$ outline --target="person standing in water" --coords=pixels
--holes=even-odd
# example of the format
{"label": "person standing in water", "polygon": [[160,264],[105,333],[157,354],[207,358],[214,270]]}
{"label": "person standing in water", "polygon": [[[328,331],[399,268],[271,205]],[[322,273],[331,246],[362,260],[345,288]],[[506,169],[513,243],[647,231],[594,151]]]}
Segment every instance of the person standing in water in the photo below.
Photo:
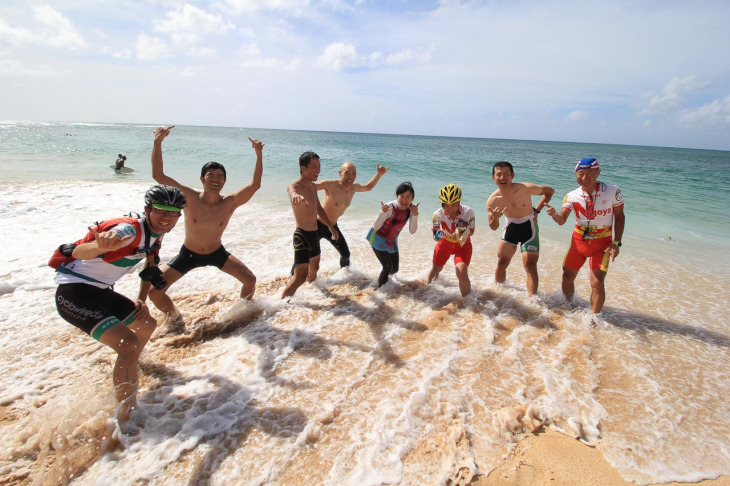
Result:
{"label": "person standing in water", "polygon": [[[58,285],[55,298],[58,313],[65,320],[116,352],[117,358],[113,372],[113,381],[119,406],[117,418],[125,422],[135,405],[138,385],[138,362],[140,354],[158,324],[150,315],[145,302],[150,286],[161,275],[157,266],[159,250],[163,236],[174,228],[186,203],[186,198],[180,190],[170,186],[160,185],[151,187],[145,194],[145,214],[143,218],[126,217],[105,221],[89,227],[89,233],[81,240],[69,245],[62,245],[52,259],[58,258],[60,264],[55,280]],[[113,285],[143,260],[146,268],[140,273],[141,280],[138,298],[134,301],[113,290]]]}
{"label": "person standing in water", "polygon": [[323,224],[331,235],[331,239],[336,242],[339,237],[339,232],[329,219],[318,198],[315,182],[320,174],[320,158],[316,153],[309,151],[302,154],[299,159],[300,177],[287,187],[288,194],[297,226],[293,235],[294,257],[294,262],[291,273],[291,277],[282,294],[282,298],[292,296],[305,281],[312,282],[316,279],[321,255],[319,224]]}
{"label": "person standing in water", "polygon": [[562,292],[568,300],[572,299],[575,292],[575,280],[586,259],[589,259],[591,293],[590,302],[591,313],[600,313],[605,301],[605,283],[609,262],[614,260],[619,254],[625,225],[624,204],[621,192],[618,186],[606,184],[597,180],[601,171],[598,162],[595,158],[582,158],[575,167],[576,179],[580,187],[566,194],[559,214],[553,207],[546,205],[548,214],[559,225],[565,224],[570,213],[574,210],[576,221],[569,248],[563,261]]}
{"label": "person standing in water", "polygon": [[386,283],[389,277],[399,271],[399,254],[397,240],[400,233],[407,222],[409,223],[409,230],[411,234],[416,233],[418,225],[417,220],[420,203],[413,205],[415,193],[411,182],[403,182],[396,189],[396,199],[386,204],[381,203],[381,210],[366,238],[367,238],[375,254],[382,266],[382,270],[378,279],[378,288]]}
{"label": "person standing in water", "polygon": [[167,292],[171,286],[190,270],[205,266],[214,266],[239,280],[243,284],[239,295],[243,299],[251,299],[255,291],[256,277],[239,259],[229,253],[222,245],[222,236],[235,210],[250,200],[260,187],[263,172],[262,157],[263,144],[260,140],[248,138],[257,156],[251,182],[234,193],[222,197],[221,192],[226,181],[226,171],[224,166],[217,162],[208,162],[202,166],[200,179],[204,190],[199,191],[183,185],[165,173],[163,165],[162,142],[170,133],[174,126],[165,128],[159,127],[155,130],[152,154],[152,176],[158,182],[179,188],[187,198],[188,206],[185,212],[185,239],[180,251],[163,269],[163,277],[168,283],[163,289],[151,289],[149,296],[156,307],[173,318],[179,314]]}
{"label": "person standing in water", "polygon": [[[506,272],[519,244],[521,249],[523,263],[527,276],[527,295],[537,294],[539,280],[537,266],[539,255],[539,231],[537,223],[537,216],[554,194],[553,187],[523,182],[513,182],[514,174],[513,166],[509,162],[501,161],[494,164],[492,171],[492,177],[498,189],[491,194],[486,203],[490,229],[497,231],[499,227],[499,219],[504,214],[506,221],[498,247],[498,260],[494,278],[497,283],[503,283],[506,279]],[[533,208],[531,196],[542,196],[537,205]]]}
{"label": "person standing in water", "polygon": [[462,296],[465,296],[471,292],[471,285],[468,273],[468,269],[472,254],[472,246],[470,237],[475,229],[475,218],[473,210],[469,207],[461,204],[462,192],[460,187],[454,184],[449,184],[441,189],[439,193],[441,208],[434,212],[432,229],[434,238],[437,242],[434,250],[432,266],[428,276],[428,284],[437,278],[450,256],[454,255],[455,270]]}
{"label": "person standing in water", "polygon": [[338,220],[344,213],[350,205],[355,193],[371,191],[376,185],[380,179],[390,168],[376,164],[376,173],[366,185],[355,183],[357,172],[355,165],[351,162],[344,162],[339,170],[340,180],[325,180],[315,183],[316,189],[325,191],[322,206],[329,220],[340,236],[334,241],[328,227],[318,218],[317,224],[320,239],[324,238],[332,244],[340,255],[340,267],[347,267],[350,263],[350,252],[346,241],[337,224]]}

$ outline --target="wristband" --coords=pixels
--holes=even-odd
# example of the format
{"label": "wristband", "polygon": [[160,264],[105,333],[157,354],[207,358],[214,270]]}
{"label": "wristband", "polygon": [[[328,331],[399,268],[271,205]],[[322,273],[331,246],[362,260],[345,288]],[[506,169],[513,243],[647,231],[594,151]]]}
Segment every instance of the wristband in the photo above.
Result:
{"label": "wristband", "polygon": [[622,243],[617,241],[613,241],[612,244],[618,246],[616,247],[621,247],[622,245]]}

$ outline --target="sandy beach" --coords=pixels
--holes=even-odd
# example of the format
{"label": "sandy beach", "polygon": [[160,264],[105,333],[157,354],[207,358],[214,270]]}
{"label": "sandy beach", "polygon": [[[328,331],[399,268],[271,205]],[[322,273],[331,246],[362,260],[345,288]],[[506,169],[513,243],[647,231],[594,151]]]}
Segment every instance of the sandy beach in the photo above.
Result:
{"label": "sandy beach", "polygon": [[[601,452],[601,446],[591,447],[569,437],[548,428],[529,435],[519,442],[514,452],[507,457],[499,467],[489,473],[476,478],[471,484],[483,486],[531,485],[536,486],[551,485],[594,486],[598,485],[613,486],[620,486],[636,484],[627,481],[608,463]],[[730,477],[722,476],[715,480],[707,480],[691,484],[700,484],[710,486],[730,486]],[[678,486],[685,483],[670,482],[664,485]]]}

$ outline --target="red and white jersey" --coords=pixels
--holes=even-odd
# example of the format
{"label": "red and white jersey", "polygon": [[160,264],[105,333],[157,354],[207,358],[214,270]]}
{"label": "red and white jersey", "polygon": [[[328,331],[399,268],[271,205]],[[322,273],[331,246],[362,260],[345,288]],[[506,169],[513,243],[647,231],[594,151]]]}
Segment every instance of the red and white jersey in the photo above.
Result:
{"label": "red and white jersey", "polygon": [[589,233],[596,237],[609,236],[613,222],[614,208],[623,207],[624,203],[619,186],[606,184],[599,181],[597,190],[591,194],[587,193],[580,187],[568,193],[563,200],[562,208],[566,208],[575,212],[577,229],[589,225]]}
{"label": "red and white jersey", "polygon": [[[97,231],[114,231],[122,237],[129,236],[134,236],[127,244],[118,250],[104,254],[92,259],[86,260],[75,259],[66,265],[67,269],[79,274],[89,277],[97,282],[90,281],[74,275],[60,272],[56,273],[55,282],[59,284],[74,283],[84,283],[102,288],[111,286],[124,275],[132,271],[133,267],[147,258],[147,249],[143,248],[146,237],[143,219],[125,218],[120,218],[103,222],[96,226]],[[150,246],[156,250],[160,247],[156,243],[162,240],[162,235],[151,233],[149,238]],[[93,235],[89,232],[84,239],[78,241],[94,241]]]}
{"label": "red and white jersey", "polygon": [[458,238],[455,234],[457,227],[465,228],[469,228],[473,235],[475,228],[475,219],[473,210],[469,207],[465,205],[460,205],[459,212],[454,220],[441,208],[437,209],[433,215],[433,230],[442,230],[444,234],[443,236],[447,241],[454,242],[458,242]]}

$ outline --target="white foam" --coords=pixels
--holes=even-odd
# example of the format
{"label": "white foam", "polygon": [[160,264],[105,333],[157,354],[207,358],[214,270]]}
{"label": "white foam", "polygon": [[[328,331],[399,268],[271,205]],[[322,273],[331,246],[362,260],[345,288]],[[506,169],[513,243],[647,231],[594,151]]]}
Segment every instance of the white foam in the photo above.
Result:
{"label": "white foam", "polygon": [[[117,434],[124,448],[105,452],[79,469],[74,484],[117,484],[191,482],[258,484],[262,483],[371,484],[391,483],[442,484],[457,476],[489,472],[529,428],[524,415],[590,444],[601,444],[603,453],[628,481],[694,480],[728,474],[730,422],[726,401],[729,334],[725,313],[728,278],[707,272],[698,283],[685,278],[688,269],[677,255],[658,254],[653,261],[625,251],[611,266],[607,280],[608,304],[600,317],[588,313],[588,279],[583,271],[576,283],[577,299],[569,306],[560,293],[560,264],[567,240],[541,240],[540,295],[527,299],[524,272],[517,257],[509,268],[507,284],[493,285],[497,233],[476,233],[470,273],[475,292],[462,300],[451,261],[432,285],[425,284],[434,243],[426,231],[400,237],[401,269],[386,286],[375,288],[380,266],[364,238],[376,214],[348,212],[339,223],[352,251],[352,267],[340,270],[336,251],[323,240],[320,279],[302,286],[288,302],[278,298],[291,268],[293,219],[287,204],[253,200],[235,213],[224,236],[225,246],[257,274],[259,289],[253,302],[239,301],[240,283],[214,268],[196,269],[174,285],[170,292],[186,318],[181,332],[153,339],[143,354],[139,404],[124,434]],[[0,434],[4,454],[30,436],[31,452],[41,449],[48,426],[75,428],[103,412],[107,418],[113,411],[110,378],[114,354],[60,319],[53,305],[52,270],[44,265],[57,245],[80,238],[91,222],[140,208],[145,185],[52,183],[4,185],[0,195],[4,224],[0,229],[9,257],[0,264],[0,404],[19,417]],[[182,220],[162,246],[162,261],[175,255],[185,233]],[[120,280],[115,290],[134,297],[140,281],[134,272]],[[266,233],[259,231],[262,214],[266,215]],[[19,462],[17,467],[38,468],[39,464]],[[30,416],[44,416],[43,422],[30,422]]]}

